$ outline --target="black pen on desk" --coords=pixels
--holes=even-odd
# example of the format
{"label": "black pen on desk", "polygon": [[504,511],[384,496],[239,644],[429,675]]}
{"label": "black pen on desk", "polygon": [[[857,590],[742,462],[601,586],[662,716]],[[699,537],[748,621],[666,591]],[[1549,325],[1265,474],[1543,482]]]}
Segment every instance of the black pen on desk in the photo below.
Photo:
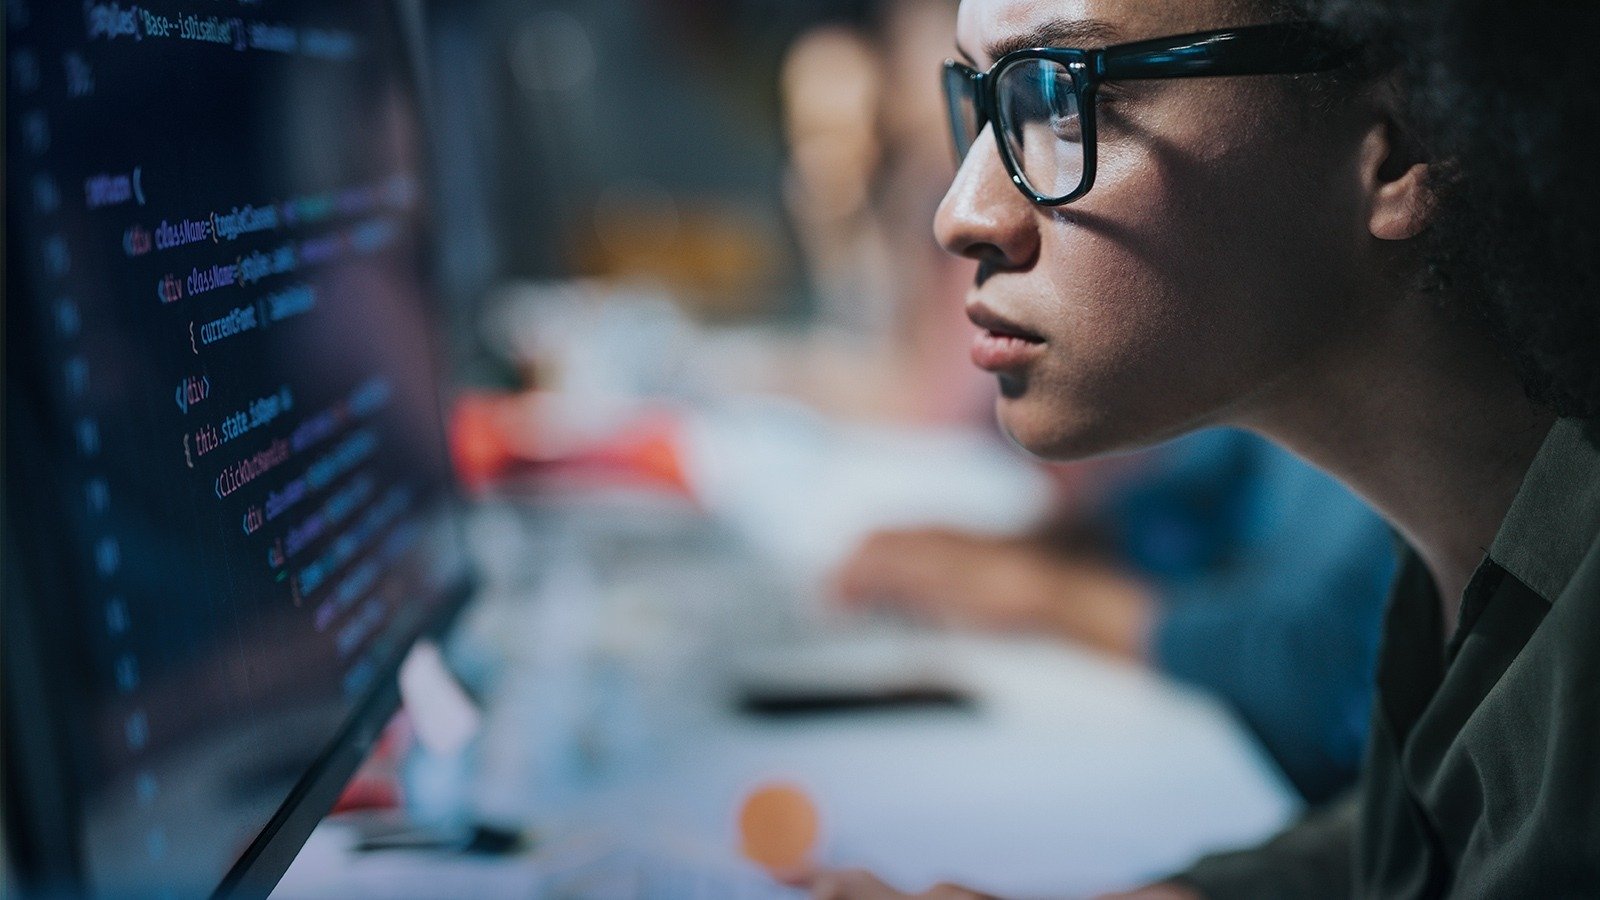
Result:
{"label": "black pen on desk", "polygon": [[533,838],[526,832],[478,823],[459,830],[431,828],[419,828],[359,839],[352,848],[355,852],[362,853],[385,851],[420,851],[494,856],[509,855],[528,849],[533,845]]}

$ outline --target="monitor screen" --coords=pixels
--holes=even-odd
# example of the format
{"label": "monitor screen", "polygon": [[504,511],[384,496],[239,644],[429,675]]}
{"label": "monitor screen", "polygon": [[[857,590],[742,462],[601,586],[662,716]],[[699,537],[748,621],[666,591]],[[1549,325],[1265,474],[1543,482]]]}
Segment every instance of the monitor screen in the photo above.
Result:
{"label": "monitor screen", "polygon": [[[90,894],[208,894],[250,859],[368,717],[407,647],[460,597],[464,571],[441,420],[430,288],[422,126],[401,16],[389,3],[312,0],[6,2],[6,382],[7,630],[8,679],[8,784],[38,795],[10,836],[30,838],[57,871],[67,867]],[[28,757],[56,780],[46,788],[17,773]]]}

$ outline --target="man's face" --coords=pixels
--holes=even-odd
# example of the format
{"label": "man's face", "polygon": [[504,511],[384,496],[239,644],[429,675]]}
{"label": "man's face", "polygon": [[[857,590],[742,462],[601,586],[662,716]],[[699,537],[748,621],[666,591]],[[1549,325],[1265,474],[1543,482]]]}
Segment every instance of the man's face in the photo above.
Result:
{"label": "man's face", "polygon": [[[1090,193],[1056,209],[1035,206],[1011,184],[988,128],[965,159],[937,215],[936,234],[945,247],[982,263],[967,309],[980,328],[973,360],[1000,377],[999,418],[1023,447],[1050,458],[1075,458],[1145,445],[1203,425],[1246,422],[1338,362],[1339,347],[1355,339],[1377,256],[1366,226],[1361,145],[1367,126],[1356,103],[1316,105],[1284,75],[1121,82],[1103,86],[1098,105],[1098,175]],[[1022,36],[1054,29],[1053,46],[1092,47],[1257,22],[1225,0],[965,0],[958,16],[957,43],[968,63],[984,71]]]}

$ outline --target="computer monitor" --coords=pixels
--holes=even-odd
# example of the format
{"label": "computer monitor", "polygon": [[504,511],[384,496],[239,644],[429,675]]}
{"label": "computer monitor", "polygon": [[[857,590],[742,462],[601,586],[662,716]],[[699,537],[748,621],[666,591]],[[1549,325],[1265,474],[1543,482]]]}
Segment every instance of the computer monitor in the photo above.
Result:
{"label": "computer monitor", "polygon": [[8,862],[21,884],[51,895],[160,896],[268,892],[396,705],[395,670],[411,644],[456,609],[468,586],[438,398],[422,117],[403,10],[382,0],[228,0],[221,2],[8,0],[6,4],[6,235],[4,731]]}

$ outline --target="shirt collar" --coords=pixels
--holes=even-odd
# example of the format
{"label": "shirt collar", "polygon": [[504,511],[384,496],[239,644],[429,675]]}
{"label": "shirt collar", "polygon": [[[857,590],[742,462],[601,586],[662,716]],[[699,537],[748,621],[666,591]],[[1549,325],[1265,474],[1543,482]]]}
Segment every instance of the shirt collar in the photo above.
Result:
{"label": "shirt collar", "polygon": [[1489,551],[1489,558],[1552,603],[1561,595],[1600,534],[1600,420],[1561,419],[1556,422],[1535,457]]}

